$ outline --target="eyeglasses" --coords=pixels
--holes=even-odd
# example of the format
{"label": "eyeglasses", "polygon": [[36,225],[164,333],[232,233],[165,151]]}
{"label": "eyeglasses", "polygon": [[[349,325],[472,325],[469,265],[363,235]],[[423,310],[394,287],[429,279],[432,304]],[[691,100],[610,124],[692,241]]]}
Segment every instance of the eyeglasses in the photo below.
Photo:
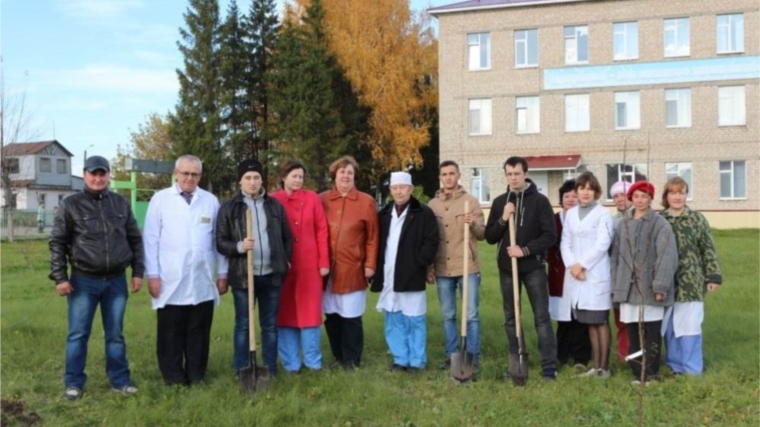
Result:
{"label": "eyeglasses", "polygon": [[178,174],[184,178],[200,179],[201,173],[189,172],[177,171]]}

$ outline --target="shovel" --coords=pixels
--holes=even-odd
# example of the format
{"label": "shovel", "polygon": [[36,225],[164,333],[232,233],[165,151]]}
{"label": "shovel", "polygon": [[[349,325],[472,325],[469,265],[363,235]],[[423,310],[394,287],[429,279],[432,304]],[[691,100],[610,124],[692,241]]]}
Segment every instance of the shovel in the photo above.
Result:
{"label": "shovel", "polygon": [[[467,314],[469,263],[469,240],[470,224],[464,223],[464,261],[462,285],[462,303],[461,326],[461,344],[460,351],[452,353],[450,359],[451,363],[450,372],[451,377],[457,382],[462,383],[466,382],[472,379],[474,370],[474,358],[472,353],[466,351],[467,335]],[[469,211],[469,202],[465,201],[464,211],[466,215]]]}
{"label": "shovel", "polygon": [[[525,386],[528,376],[528,355],[525,349],[525,345],[521,325],[520,294],[519,277],[516,257],[511,257],[512,282],[515,318],[516,324],[516,332],[518,343],[518,355],[510,355],[508,371],[509,375],[516,386]],[[516,245],[515,226],[515,216],[513,212],[510,217],[509,222],[510,246]]]}
{"label": "shovel", "polygon": [[[267,368],[257,366],[255,331],[254,318],[255,314],[254,301],[254,286],[253,263],[253,250],[247,251],[247,279],[248,301],[249,329],[249,365],[239,370],[239,378],[242,392],[251,394],[262,388],[269,378],[269,373]],[[252,238],[252,213],[249,208],[246,212],[246,234],[248,238]]]}

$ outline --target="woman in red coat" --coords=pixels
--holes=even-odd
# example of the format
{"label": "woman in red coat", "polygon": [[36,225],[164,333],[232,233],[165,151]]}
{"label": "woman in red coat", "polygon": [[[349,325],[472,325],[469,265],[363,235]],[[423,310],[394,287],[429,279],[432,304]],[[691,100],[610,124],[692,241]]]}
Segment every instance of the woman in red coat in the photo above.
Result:
{"label": "woman in red coat", "polygon": [[323,285],[323,277],[329,273],[328,230],[325,216],[321,201],[316,193],[302,189],[306,169],[299,161],[289,160],[282,165],[279,172],[280,185],[281,189],[271,195],[284,206],[293,239],[293,245],[291,266],[283,285],[277,321],[278,331],[278,350],[285,372],[298,372],[303,364],[308,368],[314,370],[321,369],[321,358],[320,343],[322,318],[321,312]]}

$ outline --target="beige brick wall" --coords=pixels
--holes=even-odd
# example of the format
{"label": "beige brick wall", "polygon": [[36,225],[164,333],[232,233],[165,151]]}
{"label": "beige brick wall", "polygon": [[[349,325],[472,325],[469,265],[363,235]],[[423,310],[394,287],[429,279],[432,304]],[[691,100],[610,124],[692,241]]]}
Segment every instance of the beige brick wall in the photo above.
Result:
{"label": "beige brick wall", "polygon": [[[439,15],[439,51],[441,159],[456,159],[463,167],[463,184],[469,187],[470,168],[482,166],[486,171],[493,198],[506,188],[501,165],[509,155],[581,154],[584,165],[606,183],[606,164],[627,162],[649,164],[649,177],[660,190],[665,181],[665,162],[691,162],[693,172],[693,207],[702,210],[760,211],[760,80],[691,83],[565,91],[541,91],[544,68],[565,67],[563,28],[570,25],[589,25],[589,65],[623,63],[612,60],[612,22],[635,21],[639,22],[639,58],[625,63],[655,62],[716,57],[716,15],[723,13],[744,13],[744,56],[760,55],[760,8],[756,0],[721,2],[698,0],[621,0],[586,2]],[[718,86],[745,85],[747,124],[743,126],[718,127]],[[682,87],[692,88],[692,127],[680,129],[665,129],[664,89]],[[722,160],[745,160],[747,167],[747,196],[745,200],[720,201],[718,162]],[[663,18],[690,17],[690,56],[685,58],[663,58]],[[641,129],[620,132],[614,129],[614,91],[640,90]],[[590,93],[591,131],[565,133],[564,95],[568,93]],[[516,135],[515,130],[515,96],[540,95],[540,134]],[[534,68],[516,69],[514,65],[514,30],[538,28],[539,46],[539,66]],[[491,70],[467,71],[466,38],[468,33],[488,31],[491,35]],[[468,100],[479,97],[492,98],[493,133],[487,136],[468,136]],[[556,193],[562,179],[562,172],[549,173],[549,198],[556,204]]]}

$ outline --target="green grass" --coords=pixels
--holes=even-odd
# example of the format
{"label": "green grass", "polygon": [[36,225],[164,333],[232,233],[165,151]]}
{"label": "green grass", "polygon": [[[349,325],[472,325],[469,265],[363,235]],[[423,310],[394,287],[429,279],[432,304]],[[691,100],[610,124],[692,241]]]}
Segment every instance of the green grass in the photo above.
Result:
{"label": "green grass", "polygon": [[[1,352],[2,399],[25,402],[25,414],[37,413],[45,426],[331,426],[635,426],[638,390],[630,387],[630,369],[615,361],[611,380],[577,381],[571,368],[562,368],[557,382],[541,381],[536,338],[527,301],[524,315],[531,367],[528,385],[518,389],[504,378],[507,350],[493,246],[481,247],[484,268],[481,295],[483,370],[477,382],[459,386],[434,367],[443,359],[441,320],[434,288],[429,290],[428,319],[428,369],[417,375],[387,372],[389,358],[383,336],[381,315],[373,309],[377,296],[371,295],[365,318],[365,349],[362,369],[352,373],[333,368],[294,376],[282,375],[266,391],[253,396],[241,395],[231,369],[233,309],[230,295],[226,295],[215,313],[207,384],[190,388],[168,388],[162,383],[155,356],[155,316],[146,290],[131,297],[126,314],[125,333],[133,379],[140,388],[138,396],[124,397],[111,392],[104,371],[102,328],[97,316],[90,342],[87,370],[89,378],[83,399],[71,403],[61,398],[64,353],[67,328],[65,299],[58,297],[48,277],[47,243],[28,241],[2,245]],[[759,230],[715,231],[726,285],[707,299],[704,329],[706,372],[701,378],[668,377],[646,389],[644,426],[756,426],[760,424],[760,357],[758,285]],[[25,425],[6,409],[2,425]],[[323,354],[326,367],[331,363],[327,341],[323,335]]]}

